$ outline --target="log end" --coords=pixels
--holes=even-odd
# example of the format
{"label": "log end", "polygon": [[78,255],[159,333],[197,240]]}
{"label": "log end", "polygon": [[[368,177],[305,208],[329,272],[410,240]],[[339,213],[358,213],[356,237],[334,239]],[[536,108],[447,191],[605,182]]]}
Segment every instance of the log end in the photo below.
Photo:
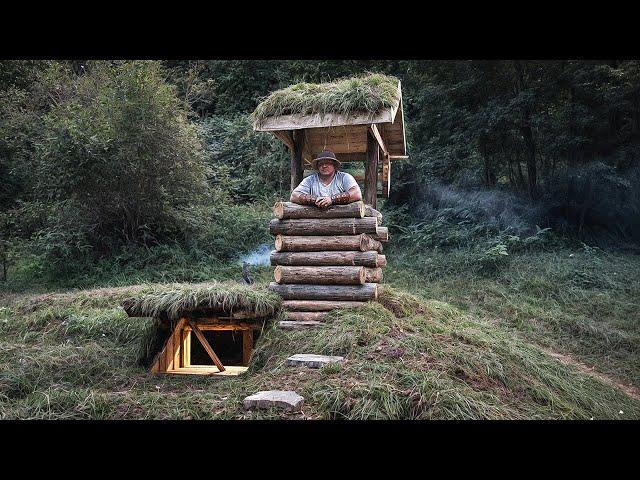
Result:
{"label": "log end", "polygon": [[274,278],[277,283],[280,284],[282,280],[282,267],[277,265],[274,271]]}
{"label": "log end", "polygon": [[273,209],[273,213],[276,218],[281,219],[283,218],[284,214],[284,206],[282,201],[279,201],[274,204]]}
{"label": "log end", "polygon": [[378,254],[377,257],[376,266],[379,267],[383,267],[387,265],[386,256],[382,254]]}
{"label": "log end", "polygon": [[365,283],[366,279],[366,271],[365,267],[360,267],[359,272],[359,282],[362,286]]}

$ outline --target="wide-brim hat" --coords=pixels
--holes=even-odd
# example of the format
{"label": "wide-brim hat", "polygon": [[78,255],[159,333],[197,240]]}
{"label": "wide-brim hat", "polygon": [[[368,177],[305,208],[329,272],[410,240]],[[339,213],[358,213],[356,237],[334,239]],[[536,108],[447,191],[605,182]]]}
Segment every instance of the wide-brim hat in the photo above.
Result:
{"label": "wide-brim hat", "polygon": [[341,168],[342,164],[336,157],[334,153],[328,150],[325,150],[318,154],[312,161],[312,165],[314,169],[318,170],[318,162],[321,160],[332,160],[336,166],[336,168]]}

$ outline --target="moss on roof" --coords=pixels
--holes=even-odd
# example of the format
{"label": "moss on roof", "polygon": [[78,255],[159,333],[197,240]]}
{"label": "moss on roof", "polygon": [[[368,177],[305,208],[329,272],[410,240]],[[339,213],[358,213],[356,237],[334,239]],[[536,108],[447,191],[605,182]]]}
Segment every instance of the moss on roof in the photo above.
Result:
{"label": "moss on roof", "polygon": [[341,79],[331,82],[318,84],[308,83],[299,83],[271,93],[260,103],[251,115],[255,126],[260,126],[266,118],[292,114],[338,113],[348,115],[354,113],[368,113],[375,114],[385,108],[391,108],[399,102],[398,84],[399,80],[395,77],[376,73],[371,73],[361,76]]}
{"label": "moss on roof", "polygon": [[195,284],[179,283],[154,286],[141,295],[124,300],[122,304],[129,316],[150,317],[176,319],[185,313],[197,310],[207,310],[223,312],[231,312],[240,310],[253,313],[260,317],[274,315],[280,307],[281,298],[263,285],[246,285],[231,281],[221,282],[216,281]]}

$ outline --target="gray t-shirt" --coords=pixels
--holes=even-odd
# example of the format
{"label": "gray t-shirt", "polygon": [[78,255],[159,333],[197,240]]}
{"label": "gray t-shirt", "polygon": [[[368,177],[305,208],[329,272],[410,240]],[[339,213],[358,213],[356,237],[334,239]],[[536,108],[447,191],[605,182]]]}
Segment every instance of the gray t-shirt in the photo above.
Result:
{"label": "gray t-shirt", "polygon": [[294,189],[294,192],[308,194],[319,197],[331,196],[345,192],[354,186],[358,186],[358,185],[355,179],[351,174],[341,171],[337,171],[332,181],[329,185],[325,185],[321,182],[317,173],[310,175],[303,179],[301,183]]}

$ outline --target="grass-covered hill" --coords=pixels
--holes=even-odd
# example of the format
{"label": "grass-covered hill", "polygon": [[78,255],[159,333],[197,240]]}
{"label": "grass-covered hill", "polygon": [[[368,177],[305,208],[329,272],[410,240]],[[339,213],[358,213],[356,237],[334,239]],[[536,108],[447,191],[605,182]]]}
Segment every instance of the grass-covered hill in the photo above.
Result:
{"label": "grass-covered hill", "polygon": [[[379,302],[356,310],[333,312],[323,329],[286,332],[269,325],[258,341],[246,376],[231,378],[152,376],[144,364],[157,346],[157,326],[151,319],[129,318],[119,303],[145,291],[167,292],[169,286],[147,285],[33,295],[6,295],[0,301],[0,418],[187,419],[203,418],[420,419],[640,419],[638,388],[637,259],[560,252],[516,258],[496,277],[453,271],[431,278],[427,270],[435,266],[413,261],[409,270],[400,256],[390,261],[387,289]],[[302,413],[289,415],[278,411],[244,412],[241,399],[260,390],[294,390],[306,398]],[[296,353],[343,355],[347,362],[317,370],[285,366],[285,358]],[[271,269],[258,270],[259,288],[265,288]],[[445,261],[433,255],[432,262]]]}

